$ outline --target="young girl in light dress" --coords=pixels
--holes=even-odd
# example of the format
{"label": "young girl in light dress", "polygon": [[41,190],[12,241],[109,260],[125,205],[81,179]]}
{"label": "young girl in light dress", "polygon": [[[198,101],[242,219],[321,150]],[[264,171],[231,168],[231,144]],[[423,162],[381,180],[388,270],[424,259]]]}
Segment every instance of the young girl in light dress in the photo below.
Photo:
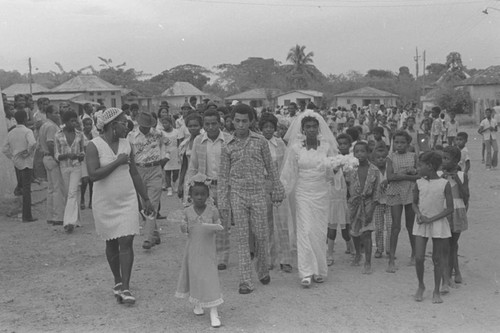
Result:
{"label": "young girl in light dress", "polygon": [[409,236],[411,248],[411,259],[410,263],[414,264],[414,239],[412,232],[415,216],[412,209],[413,195],[413,190],[415,186],[415,182],[420,176],[416,174],[417,158],[415,153],[409,151],[409,146],[411,142],[411,137],[406,131],[397,131],[393,136],[393,146],[395,151],[388,156],[387,161],[387,180],[388,184],[386,189],[387,199],[387,205],[390,206],[392,219],[389,260],[387,272],[392,273],[396,273],[395,260],[395,255],[399,233],[401,229],[401,221],[403,209],[405,213],[406,228]]}
{"label": "young girl in light dress", "polygon": [[221,323],[218,315],[217,306],[223,303],[218,274],[215,238],[217,231],[223,230],[216,206],[206,204],[209,194],[209,187],[205,184],[206,178],[202,175],[197,175],[192,178],[189,189],[189,194],[194,204],[183,209],[183,220],[180,230],[188,235],[188,239],[175,296],[181,298],[188,298],[190,302],[194,304],[194,313],[199,316],[204,314],[203,308],[210,308],[211,327],[219,327]]}
{"label": "young girl in light dress", "polygon": [[442,162],[441,156],[435,152],[425,152],[420,156],[418,167],[419,175],[423,178],[417,179],[414,195],[413,209],[416,215],[416,222],[413,227],[413,234],[415,237],[415,250],[416,272],[418,280],[418,288],[414,299],[419,302],[423,300],[423,294],[425,290],[425,286],[423,281],[424,273],[424,265],[426,245],[429,238],[432,238],[433,248],[432,253],[432,257],[434,265],[434,280],[435,284],[432,303],[443,303],[440,294],[440,288],[441,280],[448,281],[449,279],[448,273],[449,241],[451,234],[449,223],[446,217],[453,213],[454,202],[450,185],[448,181],[438,176],[437,172]]}
{"label": "young girl in light dress", "polygon": [[[455,146],[446,146],[443,151],[443,155],[442,172],[438,173],[442,178],[446,179],[450,183],[453,199],[454,208],[453,213],[448,218],[451,230],[450,247],[450,256],[449,260],[450,272],[449,276],[455,273],[455,283],[462,284],[462,278],[459,267],[458,260],[458,241],[462,232],[468,229],[467,213],[469,198],[469,182],[467,174],[458,170],[458,165],[461,158],[461,153],[459,148]],[[451,281],[445,281],[448,285],[452,285]]]}

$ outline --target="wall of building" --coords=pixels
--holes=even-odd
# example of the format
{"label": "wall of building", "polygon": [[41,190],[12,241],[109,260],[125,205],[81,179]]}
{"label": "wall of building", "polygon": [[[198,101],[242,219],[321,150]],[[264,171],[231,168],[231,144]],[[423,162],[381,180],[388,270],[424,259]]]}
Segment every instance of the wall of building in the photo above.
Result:
{"label": "wall of building", "polygon": [[121,92],[119,91],[104,91],[100,92],[85,92],[83,96],[85,97],[83,99],[95,102],[101,103],[101,102],[107,107],[115,107],[120,108],[122,107]]}
{"label": "wall of building", "polygon": [[336,106],[342,106],[349,107],[353,104],[355,104],[359,107],[364,106],[364,101],[367,100],[372,100],[371,105],[378,104],[382,104],[388,107],[396,106],[397,97],[376,98],[372,97],[337,97],[336,100]]}
{"label": "wall of building", "polygon": [[276,99],[276,104],[280,106],[286,106],[292,102],[299,104],[301,102],[305,100],[306,104],[311,101],[313,101],[316,106],[320,107],[321,99],[321,98],[316,97],[298,92],[291,92],[291,93],[279,96]]}
{"label": "wall of building", "polygon": [[479,123],[484,116],[484,110],[487,108],[491,108],[495,106],[497,101],[500,102],[500,84],[498,85],[469,86],[464,87],[470,94],[473,101],[473,114],[475,122]]}

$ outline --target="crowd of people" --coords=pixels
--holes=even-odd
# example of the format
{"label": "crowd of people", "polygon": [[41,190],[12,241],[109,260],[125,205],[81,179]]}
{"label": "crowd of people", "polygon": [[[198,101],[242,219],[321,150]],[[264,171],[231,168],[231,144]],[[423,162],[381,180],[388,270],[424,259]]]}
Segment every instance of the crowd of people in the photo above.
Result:
{"label": "crowd of people", "polygon": [[[236,101],[225,107],[206,101],[199,104],[194,96],[182,106],[179,113],[171,111],[167,102],[162,102],[157,112],[141,111],[137,104],[107,109],[86,104],[76,113],[65,102],[56,108],[47,98],[38,98],[36,109],[25,95],[19,95],[13,107],[4,101],[9,134],[2,150],[14,163],[18,180],[16,193],[23,196],[22,222],[32,222],[30,184],[39,177],[31,171],[37,162],[43,163],[47,180],[47,224],[62,225],[66,233],[72,233],[81,223],[80,210],[91,207],[97,233],[106,243],[106,256],[114,278],[113,294],[124,304],[135,304],[135,298],[130,290],[130,277],[134,260],[133,241],[143,220],[143,249],[150,250],[161,243],[158,225],[161,195],[173,196],[175,192],[184,206],[179,222],[188,239],[175,296],[188,298],[198,316],[209,307],[212,327],[222,325],[216,308],[223,302],[217,271],[228,269],[230,249],[236,249],[239,274],[239,294],[249,294],[256,288],[252,279],[253,263],[260,283],[267,285],[271,280],[270,270],[278,269],[290,274],[296,262],[301,285],[306,288],[326,280],[329,266],[334,264],[333,250],[339,225],[354,267],[360,265],[364,255],[362,274],[372,274],[372,233],[375,232],[375,258],[388,257],[387,273],[396,273],[396,253],[403,212],[411,248],[410,263],[415,266],[419,285],[414,300],[422,301],[425,288],[423,282],[425,249],[428,239],[432,238],[435,285],[433,303],[442,303],[441,295],[462,280],[457,256],[459,236],[468,228],[467,218],[470,160],[466,145],[468,138],[453,114],[434,107],[431,112],[422,112],[416,108],[387,108],[381,105],[320,110],[313,104],[299,106],[292,102],[285,108],[257,112],[254,108]],[[486,168],[496,168],[498,150],[496,141],[497,123],[492,111],[488,109],[478,131],[483,137]],[[230,228],[235,231],[234,244],[230,244]],[[85,197],[87,187],[89,191],[88,206]]]}

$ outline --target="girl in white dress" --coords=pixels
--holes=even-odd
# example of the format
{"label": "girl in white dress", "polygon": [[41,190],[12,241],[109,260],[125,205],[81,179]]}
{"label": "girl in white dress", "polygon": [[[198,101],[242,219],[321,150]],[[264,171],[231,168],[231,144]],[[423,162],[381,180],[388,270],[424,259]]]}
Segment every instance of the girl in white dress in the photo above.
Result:
{"label": "girl in white dress", "polygon": [[[423,300],[423,294],[425,290],[425,286],[423,281],[424,271],[424,265],[426,245],[429,238],[432,238],[433,246],[432,256],[434,265],[434,279],[435,284],[432,303],[443,303],[440,294],[440,288],[441,278],[445,281],[449,280],[448,260],[449,254],[449,239],[451,236],[451,232],[448,220],[446,217],[453,213],[453,199],[451,187],[448,181],[438,176],[437,171],[442,163],[441,155],[435,152],[425,152],[420,156],[418,164],[418,171],[421,178],[417,180],[414,195],[413,209],[416,215],[416,222],[413,227],[413,234],[415,237],[415,251],[416,271],[419,284],[415,296],[415,300],[419,302]],[[447,292],[447,288],[443,287],[443,292]]]}

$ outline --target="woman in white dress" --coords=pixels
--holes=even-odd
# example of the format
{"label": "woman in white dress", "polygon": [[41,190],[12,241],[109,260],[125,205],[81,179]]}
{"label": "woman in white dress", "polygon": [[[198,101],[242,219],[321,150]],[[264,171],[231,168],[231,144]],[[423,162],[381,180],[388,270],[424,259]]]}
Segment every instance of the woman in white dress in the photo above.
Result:
{"label": "woman in white dress", "polygon": [[337,146],[336,141],[323,118],[312,110],[306,110],[294,122],[285,136],[289,143],[280,179],[284,185],[287,195],[291,195],[290,201],[295,218],[298,259],[298,267],[301,284],[305,287],[309,287],[312,281],[319,283],[323,282],[327,275],[326,245],[328,223],[330,215],[331,198],[329,189],[333,174],[328,172],[326,159],[337,154]]}
{"label": "woman in white dress", "polygon": [[124,112],[117,108],[109,108],[102,112],[97,121],[97,127],[102,130],[102,134],[90,141],[86,149],[87,167],[90,180],[94,181],[93,202],[93,214],[98,235],[106,241],[106,256],[115,280],[113,291],[114,295],[125,304],[135,304],[135,299],[130,291],[129,284],[134,259],[133,246],[134,235],[139,234],[139,221],[138,204],[136,192],[142,197],[145,203],[144,210],[147,215],[153,213],[154,209],[148,197],[146,189],[137,171],[129,142],[124,137],[127,131],[127,122]]}

